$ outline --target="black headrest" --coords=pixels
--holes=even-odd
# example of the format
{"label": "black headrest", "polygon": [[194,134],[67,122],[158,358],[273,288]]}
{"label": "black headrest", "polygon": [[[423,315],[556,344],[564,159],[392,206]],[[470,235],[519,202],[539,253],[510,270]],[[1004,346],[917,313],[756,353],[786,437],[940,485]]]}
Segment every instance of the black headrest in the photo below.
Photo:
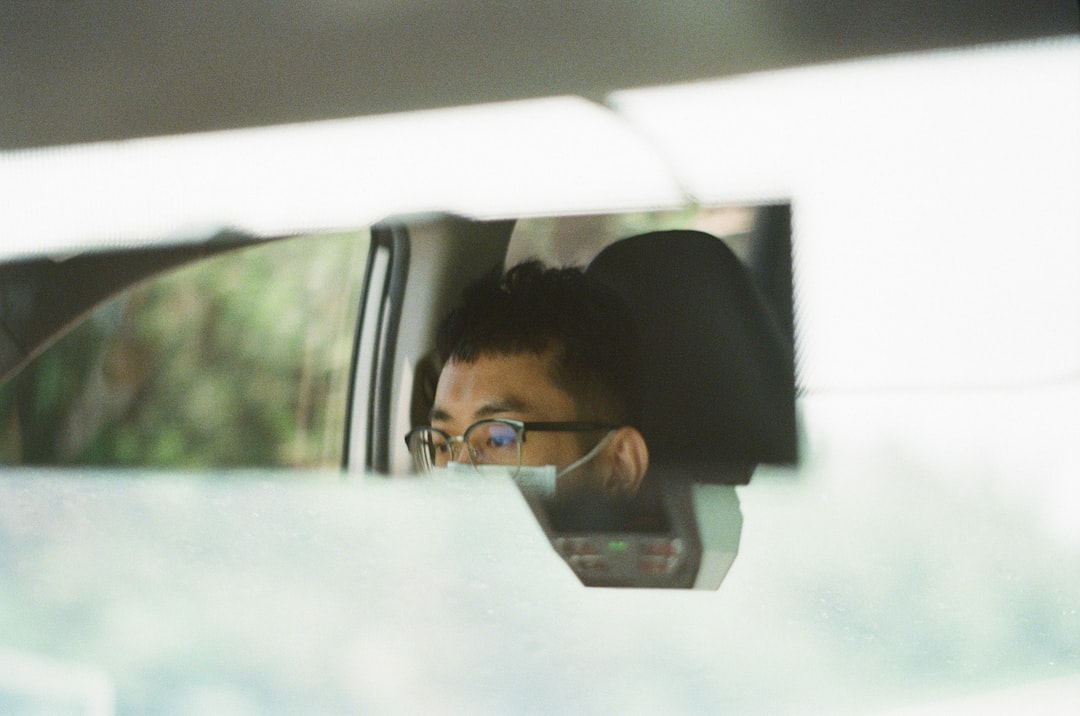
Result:
{"label": "black headrest", "polygon": [[697,479],[730,483],[728,466],[795,462],[797,449],[793,355],[790,337],[786,337],[741,263],[721,240],[703,232],[680,230],[648,233],[618,241],[602,251],[587,268],[586,275],[613,288],[631,308],[642,341],[643,421],[641,428],[649,448],[651,466],[693,473]]}

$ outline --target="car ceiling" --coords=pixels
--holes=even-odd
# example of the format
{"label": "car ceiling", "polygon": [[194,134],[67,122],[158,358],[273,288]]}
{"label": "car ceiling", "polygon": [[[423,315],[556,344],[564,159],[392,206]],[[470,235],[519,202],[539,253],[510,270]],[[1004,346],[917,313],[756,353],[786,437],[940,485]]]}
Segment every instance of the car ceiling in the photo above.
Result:
{"label": "car ceiling", "polygon": [[519,3],[480,0],[434,3],[423,0],[291,0],[149,3],[132,1],[4,0],[0,24],[0,150],[287,123],[566,94],[601,100],[616,89],[682,82],[847,58],[1076,33],[1080,24],[1076,0],[970,0],[958,2],[831,0],[727,1],[553,0]]}

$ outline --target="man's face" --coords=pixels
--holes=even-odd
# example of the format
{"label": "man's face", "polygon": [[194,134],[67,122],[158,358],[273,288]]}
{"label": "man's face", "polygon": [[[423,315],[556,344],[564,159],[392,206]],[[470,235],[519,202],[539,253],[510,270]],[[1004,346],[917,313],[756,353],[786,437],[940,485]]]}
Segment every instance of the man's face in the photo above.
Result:
{"label": "man's face", "polygon": [[[432,425],[452,436],[462,435],[467,428],[477,421],[489,418],[508,418],[526,421],[575,421],[581,419],[571,397],[552,382],[549,371],[552,354],[523,354],[482,356],[469,363],[452,360],[443,368],[437,386],[432,414]],[[522,465],[554,465],[559,471],[582,456],[580,435],[576,433],[546,432],[527,432],[522,448]],[[585,464],[559,479],[559,493],[574,492],[590,479],[591,465]]]}

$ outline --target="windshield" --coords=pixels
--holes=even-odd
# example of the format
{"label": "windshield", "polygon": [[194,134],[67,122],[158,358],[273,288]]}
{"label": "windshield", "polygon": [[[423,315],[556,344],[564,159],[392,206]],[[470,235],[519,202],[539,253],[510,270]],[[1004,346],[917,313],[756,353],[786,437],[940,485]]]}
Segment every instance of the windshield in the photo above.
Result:
{"label": "windshield", "polygon": [[[1075,701],[1080,662],[1080,571],[1080,537],[1067,504],[1075,504],[1075,463],[1043,453],[1019,485],[999,465],[1031,457],[1003,443],[998,454],[972,458],[970,436],[1003,420],[1013,399],[987,400],[975,421],[956,400],[810,396],[802,404],[815,429],[807,437],[807,464],[798,472],[776,468],[760,471],[739,493],[745,522],[739,555],[719,592],[584,589],[550,547],[509,479],[388,482],[377,478],[249,476],[224,483],[213,475],[98,479],[47,472],[10,472],[0,480],[0,631],[3,635],[0,705],[6,713],[112,695],[117,713],[447,711],[610,713],[614,710],[741,713],[872,712],[989,694],[996,700],[1035,689]],[[1079,404],[1075,390],[1068,396],[1032,392],[1021,399],[1048,415]],[[889,443],[890,427],[923,415],[917,440]],[[73,695],[71,683],[84,683],[87,692]],[[877,458],[882,449],[893,455],[887,466]]]}

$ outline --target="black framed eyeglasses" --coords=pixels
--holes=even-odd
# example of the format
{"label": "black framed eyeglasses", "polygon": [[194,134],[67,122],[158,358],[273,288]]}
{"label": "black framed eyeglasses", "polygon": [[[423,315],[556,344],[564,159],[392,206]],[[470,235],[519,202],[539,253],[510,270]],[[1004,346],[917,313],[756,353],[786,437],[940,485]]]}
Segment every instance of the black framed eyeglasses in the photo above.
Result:
{"label": "black framed eyeglasses", "polygon": [[435,467],[444,467],[450,462],[465,462],[459,456],[463,449],[469,463],[474,466],[485,465],[501,465],[519,468],[521,464],[521,447],[527,432],[584,432],[615,429],[620,426],[598,422],[530,422],[500,418],[480,420],[469,426],[461,436],[450,436],[446,432],[430,426],[420,426],[413,429],[404,437],[417,469],[422,473],[430,473]]}

